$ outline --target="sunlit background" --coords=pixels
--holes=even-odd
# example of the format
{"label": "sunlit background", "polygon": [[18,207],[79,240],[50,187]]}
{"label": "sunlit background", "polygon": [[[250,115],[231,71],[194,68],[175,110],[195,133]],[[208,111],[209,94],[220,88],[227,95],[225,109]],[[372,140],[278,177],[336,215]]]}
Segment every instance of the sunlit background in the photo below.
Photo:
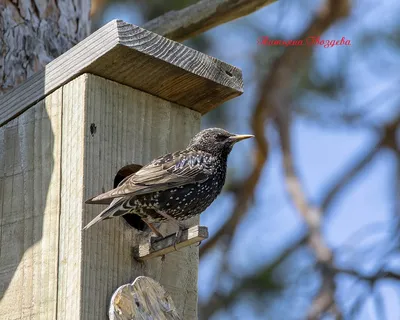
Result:
{"label": "sunlit background", "polygon": [[[352,45],[327,47],[314,45],[311,61],[297,60],[299,71],[288,80],[293,81],[291,106],[286,109],[293,117],[290,131],[293,147],[293,159],[309,206],[323,208],[321,231],[327,245],[332,250],[334,266],[338,269],[334,276],[334,304],[325,311],[321,319],[400,319],[400,276],[399,241],[399,179],[400,171],[398,126],[400,113],[400,2],[395,0],[377,1],[353,1],[350,15],[331,26],[320,38],[330,40],[350,39]],[[268,158],[246,214],[241,220],[229,248],[218,243],[201,254],[199,281],[199,304],[201,317],[211,319],[305,319],[315,298],[321,290],[322,274],[313,251],[303,239],[308,227],[287,192],[281,147],[276,127],[273,122],[266,122],[265,131],[269,146]],[[283,46],[260,45],[257,40],[266,35],[269,39],[292,40],[299,39],[318,11],[322,2],[314,0],[280,0],[246,17],[224,24],[184,43],[189,46],[241,68],[243,72],[245,90],[243,95],[225,104],[204,116],[202,120],[202,128],[217,126],[238,133],[252,133],[251,119],[257,102],[263,91],[260,81],[267,76],[275,62],[288,49]],[[236,145],[230,157],[228,176],[224,192],[201,217],[201,224],[208,226],[211,239],[231,215],[238,192],[254,166],[254,142],[247,141]],[[140,26],[149,20],[171,10],[178,10],[197,1],[98,1],[93,1],[92,32],[112,19],[121,19]],[[327,193],[337,184],[341,186],[325,204]]]}

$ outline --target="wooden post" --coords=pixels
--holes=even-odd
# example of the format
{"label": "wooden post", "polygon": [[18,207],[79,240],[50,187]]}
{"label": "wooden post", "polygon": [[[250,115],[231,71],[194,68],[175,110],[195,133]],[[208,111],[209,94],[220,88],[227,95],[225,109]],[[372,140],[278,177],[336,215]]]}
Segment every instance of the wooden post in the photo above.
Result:
{"label": "wooden post", "polygon": [[[240,70],[225,63],[138,27],[119,21],[112,21],[48,65],[44,71],[35,75],[13,91],[0,98],[0,319],[106,319],[111,295],[120,286],[131,282],[138,276],[148,276],[159,282],[171,296],[182,319],[197,319],[197,285],[198,247],[192,246],[168,254],[163,262],[159,257],[140,262],[133,258],[133,250],[148,234],[135,230],[120,219],[112,219],[100,223],[85,232],[81,228],[105,207],[83,204],[87,198],[113,187],[114,177],[120,168],[131,163],[144,164],[162,154],[184,148],[192,136],[199,131],[201,115],[225,101],[242,93],[242,80]],[[160,229],[166,234],[176,231],[172,226],[166,224]],[[193,226],[199,222],[196,218],[191,221]]]}
{"label": "wooden post", "polygon": [[132,284],[126,284],[118,288],[114,293],[111,299],[110,305],[109,316],[110,320],[152,319],[163,320],[182,320],[176,310],[173,300],[161,285],[152,279],[144,276],[138,276]]}

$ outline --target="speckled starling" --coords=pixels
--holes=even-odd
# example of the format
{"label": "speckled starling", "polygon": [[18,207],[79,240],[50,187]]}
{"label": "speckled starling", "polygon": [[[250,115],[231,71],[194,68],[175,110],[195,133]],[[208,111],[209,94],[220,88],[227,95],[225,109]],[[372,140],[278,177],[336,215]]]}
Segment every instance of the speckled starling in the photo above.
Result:
{"label": "speckled starling", "polygon": [[188,219],[201,213],[214,201],[221,191],[225,181],[228,156],[234,144],[241,140],[253,137],[252,135],[237,135],[218,128],[212,128],[201,131],[193,138],[186,149],[165,155],[155,159],[147,165],[124,179],[116,188],[88,200],[87,203],[103,203],[107,199],[113,199],[110,205],[83,228],[86,229],[102,220],[127,214],[138,214],[142,219],[158,236],[162,237],[161,233],[151,224],[155,222],[172,221],[181,229],[186,228],[181,221]]}

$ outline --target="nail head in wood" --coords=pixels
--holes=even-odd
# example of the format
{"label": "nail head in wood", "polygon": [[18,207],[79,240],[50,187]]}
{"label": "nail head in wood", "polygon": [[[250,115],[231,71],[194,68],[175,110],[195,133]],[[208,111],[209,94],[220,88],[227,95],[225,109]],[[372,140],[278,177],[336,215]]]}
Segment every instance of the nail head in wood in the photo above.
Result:
{"label": "nail head in wood", "polygon": [[175,237],[175,233],[167,236],[161,240],[155,242],[151,245],[151,239],[146,243],[141,244],[138,246],[133,248],[133,252],[134,256],[137,260],[144,261],[152,258],[159,257],[183,248],[199,242],[204,240],[208,238],[208,228],[204,226],[194,226],[190,228],[183,230],[181,236],[176,245],[176,250],[174,246]]}

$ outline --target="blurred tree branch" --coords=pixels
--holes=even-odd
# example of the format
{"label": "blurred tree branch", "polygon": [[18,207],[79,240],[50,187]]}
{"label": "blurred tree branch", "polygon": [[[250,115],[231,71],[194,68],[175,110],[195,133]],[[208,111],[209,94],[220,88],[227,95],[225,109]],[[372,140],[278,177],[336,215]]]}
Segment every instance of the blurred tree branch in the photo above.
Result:
{"label": "blurred tree branch", "polygon": [[398,150],[396,139],[396,132],[399,125],[400,118],[400,114],[399,114],[384,128],[384,132],[382,133],[380,138],[368,151],[364,153],[355,160],[353,165],[342,173],[331,186],[326,193],[322,198],[321,211],[325,214],[327,213],[331,205],[336,197],[357,175],[359,173],[370,163],[378,152],[384,147],[390,148],[394,151]]}
{"label": "blurred tree branch", "polygon": [[400,275],[390,271],[379,271],[373,275],[362,275],[357,271],[349,269],[343,269],[334,267],[332,250],[328,247],[323,238],[321,231],[321,222],[322,216],[325,211],[330,205],[334,196],[344,188],[374,157],[382,147],[386,147],[397,150],[396,135],[397,129],[399,125],[400,117],[393,119],[384,129],[385,134],[381,138],[371,149],[371,150],[361,157],[351,169],[346,171],[331,188],[327,194],[320,208],[312,207],[307,201],[299,178],[296,172],[291,151],[290,136],[290,113],[280,112],[276,122],[278,129],[283,156],[283,163],[285,171],[287,189],[290,196],[297,209],[302,215],[309,229],[308,240],[308,245],[314,252],[317,262],[317,267],[320,269],[322,277],[322,284],[318,294],[315,298],[308,315],[308,320],[319,319],[321,315],[330,309],[333,309],[337,319],[341,319],[342,317],[335,303],[334,297],[335,293],[335,276],[339,273],[345,273],[356,277],[361,280],[367,281],[373,284],[377,281],[383,279],[387,279],[400,280]]}
{"label": "blurred tree branch", "polygon": [[384,279],[390,279],[398,281],[400,281],[400,274],[390,271],[379,270],[379,271],[373,274],[369,275],[364,275],[357,271],[356,270],[343,268],[332,267],[330,271],[336,274],[338,273],[342,273],[353,276],[358,279],[361,280],[366,281],[371,283],[371,285],[374,285],[376,281]]}
{"label": "blurred tree branch", "polygon": [[[208,319],[217,311],[234,303],[244,294],[250,290],[255,288],[262,293],[268,291],[275,290],[279,290],[279,283],[265,283],[265,279],[270,280],[272,279],[272,274],[276,268],[282,264],[287,259],[298,249],[307,243],[308,235],[304,235],[294,243],[289,245],[283,252],[272,261],[253,274],[240,279],[238,281],[234,289],[227,293],[222,293],[216,292],[205,306],[199,308],[204,311],[200,316],[201,319]],[[260,281],[260,279],[264,279],[264,281]]]}
{"label": "blurred tree branch", "polygon": [[[219,242],[223,241],[225,247],[229,246],[238,224],[246,213],[248,203],[253,193],[267,158],[268,150],[267,142],[264,137],[264,126],[268,118],[274,118],[279,131],[284,161],[284,165],[288,190],[296,207],[303,216],[309,227],[308,243],[315,252],[317,260],[320,264],[328,265],[332,264],[332,253],[325,243],[320,231],[320,211],[308,205],[292,161],[290,140],[291,104],[293,80],[298,73],[302,70],[303,66],[298,64],[299,60],[305,63],[311,58],[312,50],[310,46],[288,47],[272,66],[270,71],[261,83],[259,89],[260,95],[252,119],[252,127],[256,137],[255,159],[256,163],[250,176],[244,183],[236,198],[236,204],[230,219],[222,226],[215,236],[206,242],[200,250],[201,256]],[[322,34],[327,28],[340,18],[346,16],[349,11],[349,3],[345,0],[337,1],[331,0],[326,2],[314,20],[300,38],[305,38]],[[323,276],[323,284],[311,308],[309,319],[315,319],[334,304],[334,292],[335,286],[333,274],[326,269]]]}
{"label": "blurred tree branch", "polygon": [[197,3],[178,11],[171,11],[144,24],[143,28],[150,30],[173,40],[180,42],[193,37],[217,26],[247,15],[277,0],[255,0],[251,1],[245,0],[202,0]]}
{"label": "blurred tree branch", "polygon": [[334,200],[357,175],[359,173],[372,161],[375,156],[380,150],[384,140],[383,136],[379,141],[372,146],[368,151],[357,157],[357,160],[353,161],[354,164],[348,169],[343,171],[333,184],[329,187],[327,193],[322,197],[322,201],[321,208],[323,213],[326,214],[331,206]]}
{"label": "blurred tree branch", "polygon": [[384,305],[383,298],[379,291],[376,290],[376,288],[373,296],[376,313],[382,317],[382,319],[388,319],[387,315],[385,311],[385,307]]}
{"label": "blurred tree branch", "polygon": [[[142,27],[146,29],[173,40],[180,42],[193,37],[217,26],[250,14],[278,0],[254,0],[250,1],[246,0],[202,0],[179,11],[170,11],[156,18],[145,23]],[[91,12],[91,16],[95,16],[102,12],[110,0],[92,0]]]}
{"label": "blurred tree branch", "polygon": [[[248,179],[244,183],[236,198],[236,202],[235,207],[231,216],[220,229],[213,238],[209,239],[200,249],[200,255],[204,255],[209,249],[213,247],[224,237],[225,246],[229,244],[239,222],[246,212],[248,202],[252,195],[267,159],[268,145],[264,135],[264,128],[267,118],[277,117],[282,119],[290,114],[291,95],[293,83],[292,79],[302,70],[303,66],[299,65],[297,61],[308,61],[312,53],[312,46],[301,46],[299,47],[288,47],[272,66],[271,70],[260,84],[259,89],[260,95],[256,105],[252,120],[252,125],[253,131],[256,137],[255,158],[255,163],[254,168]],[[309,36],[318,36],[328,28],[334,21],[348,13],[347,1],[342,0],[347,4],[333,4],[333,0],[327,3],[334,8],[329,11],[325,5],[313,22],[300,38],[306,38]],[[279,114],[284,116],[279,117]]]}
{"label": "blurred tree branch", "polygon": [[205,311],[201,315],[201,319],[208,319],[218,310],[220,310],[225,307],[231,305],[241,297],[245,296],[246,294],[261,295],[266,292],[271,293],[275,291],[279,291],[281,288],[280,284],[273,281],[272,276],[273,268],[267,267],[268,268],[263,268],[255,273],[237,281],[235,287],[226,294],[216,293],[211,301],[207,304],[207,308],[201,308]]}
{"label": "blurred tree branch", "polygon": [[326,244],[321,232],[321,212],[319,208],[312,207],[308,202],[304,193],[303,188],[296,172],[292,155],[290,137],[290,114],[281,112],[276,121],[280,138],[280,143],[282,148],[283,158],[283,163],[286,179],[287,190],[295,206],[304,219],[309,229],[308,242],[309,247],[313,250],[317,261],[317,265],[321,266],[322,285],[310,308],[308,316],[309,320],[317,319],[330,308],[334,306],[334,296],[335,288],[334,275],[329,268],[333,262],[333,257],[331,249]]}

